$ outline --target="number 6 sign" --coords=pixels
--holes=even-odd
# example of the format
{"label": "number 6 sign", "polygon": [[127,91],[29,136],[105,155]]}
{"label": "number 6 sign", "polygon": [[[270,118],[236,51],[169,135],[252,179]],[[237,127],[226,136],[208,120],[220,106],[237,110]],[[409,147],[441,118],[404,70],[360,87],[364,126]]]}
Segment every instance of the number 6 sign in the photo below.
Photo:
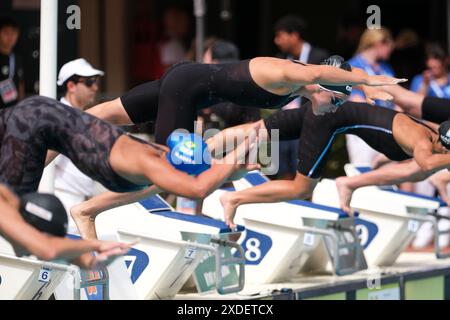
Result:
{"label": "number 6 sign", "polygon": [[44,268],[40,270],[38,281],[40,282],[47,283],[50,281],[51,269]]}

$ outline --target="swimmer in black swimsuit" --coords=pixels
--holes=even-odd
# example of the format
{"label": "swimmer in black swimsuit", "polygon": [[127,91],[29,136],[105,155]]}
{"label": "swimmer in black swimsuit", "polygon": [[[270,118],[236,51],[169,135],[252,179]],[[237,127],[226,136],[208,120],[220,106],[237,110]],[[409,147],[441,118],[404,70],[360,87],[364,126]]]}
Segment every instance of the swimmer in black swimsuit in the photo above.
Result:
{"label": "swimmer in black swimsuit", "polygon": [[118,99],[97,106],[87,111],[100,118],[119,125],[125,125],[136,124],[151,121],[156,121],[156,130],[155,139],[157,143],[164,144],[168,135],[177,129],[183,128],[192,132],[198,110],[223,102],[231,102],[242,106],[273,109],[280,108],[299,96],[305,96],[313,102],[313,109],[316,114],[334,111],[337,107],[330,102],[334,99],[346,100],[348,96],[335,93],[317,94],[320,88],[315,84],[352,86],[363,85],[375,86],[384,84],[389,85],[405,81],[385,76],[368,76],[363,70],[355,69],[353,73],[328,65],[305,65],[299,62],[273,58],[255,58],[250,60],[226,64],[214,64],[182,63],[174,66],[159,80],[144,84],[131,90]]}
{"label": "swimmer in black swimsuit", "polygon": [[108,123],[51,99],[43,97],[33,97],[23,101],[13,108],[0,111],[0,173],[1,181],[6,182],[16,194],[20,195],[36,191],[44,169],[45,159],[48,150],[53,150],[65,155],[76,165],[78,169],[110,190],[118,193],[138,191],[153,185],[151,188],[165,190],[176,195],[194,199],[203,198],[221,185],[236,170],[246,166],[243,163],[250,144],[255,142],[248,140],[240,145],[233,154],[227,155],[226,163],[220,164],[212,163],[211,168],[196,177],[191,176],[174,168],[163,155],[167,148],[145,142],[130,136],[120,129]]}
{"label": "swimmer in black swimsuit", "polygon": [[225,211],[225,222],[234,227],[233,219],[238,206],[249,203],[269,203],[301,198],[309,198],[320,177],[330,151],[333,140],[339,134],[353,134],[359,136],[373,148],[382,153],[392,160],[399,161],[414,158],[423,170],[430,174],[450,165],[450,155],[441,142],[442,137],[438,132],[438,125],[432,124],[426,124],[400,113],[384,108],[373,108],[364,103],[347,102],[334,113],[315,117],[309,104],[298,109],[279,112],[262,121],[261,127],[266,129],[269,136],[272,129],[279,129],[280,139],[291,139],[300,137],[298,171],[294,181],[272,181],[256,187],[237,192],[226,193],[222,196],[221,201]]}
{"label": "swimmer in black swimsuit", "polygon": [[[447,186],[450,181],[450,173],[447,169],[430,176],[429,172],[425,171],[413,160],[396,163],[390,163],[369,172],[360,175],[349,177],[341,177],[335,180],[340,196],[341,204],[345,211],[350,210],[349,206],[353,192],[359,188],[373,185],[377,186],[392,185],[396,185],[408,182],[418,182],[427,179],[436,189],[443,200],[450,205],[450,199],[447,193]],[[364,90],[369,103],[373,101],[377,96],[394,102],[407,113],[415,117],[436,123],[441,123],[450,119],[450,99],[439,98],[435,97],[427,97],[405,89],[397,85],[392,86],[372,87],[365,87]]]}

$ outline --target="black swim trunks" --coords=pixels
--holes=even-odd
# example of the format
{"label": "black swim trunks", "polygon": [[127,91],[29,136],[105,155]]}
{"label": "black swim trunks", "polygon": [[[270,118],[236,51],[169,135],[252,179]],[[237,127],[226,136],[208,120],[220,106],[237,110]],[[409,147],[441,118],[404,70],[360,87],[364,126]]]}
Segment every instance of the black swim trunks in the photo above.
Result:
{"label": "black swim trunks", "polygon": [[223,64],[203,64],[186,62],[178,64],[171,68],[160,80],[141,85],[122,96],[121,101],[133,122],[139,123],[156,120],[155,142],[165,145],[167,137],[175,130],[182,128],[193,132],[198,110],[225,102],[230,102],[241,106],[274,109],[282,107],[291,101],[296,97],[275,95],[260,87],[251,77],[249,65],[251,60],[246,60],[235,63]]}
{"label": "black swim trunks", "polygon": [[392,131],[393,120],[398,113],[387,108],[375,107],[365,103],[345,102],[335,113],[331,113],[321,116],[314,116],[310,102],[298,109],[277,112],[264,121],[268,130],[279,129],[280,139],[289,140],[300,137],[298,162],[298,172],[305,176],[316,179],[320,178],[330,152],[335,137],[339,134],[353,134],[358,136],[374,149],[382,153],[392,160],[401,161],[411,158],[395,141]]}
{"label": "black swim trunks", "polygon": [[37,191],[44,167],[47,150],[54,150],[68,157],[78,169],[110,190],[116,192],[127,192],[139,190],[144,187],[128,181],[114,172],[109,162],[109,155],[115,143],[119,137],[126,133],[121,129],[87,114],[48,98],[36,96],[26,99],[13,108],[0,111],[0,180],[5,182],[19,195]]}

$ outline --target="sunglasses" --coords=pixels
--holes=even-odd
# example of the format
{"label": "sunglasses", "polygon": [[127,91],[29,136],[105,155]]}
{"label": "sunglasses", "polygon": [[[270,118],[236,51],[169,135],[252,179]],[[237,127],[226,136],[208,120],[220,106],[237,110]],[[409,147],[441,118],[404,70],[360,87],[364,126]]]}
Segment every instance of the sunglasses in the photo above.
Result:
{"label": "sunglasses", "polygon": [[79,78],[77,82],[78,83],[83,83],[86,87],[90,88],[91,87],[95,84],[99,85],[99,77],[93,77],[91,78]]}

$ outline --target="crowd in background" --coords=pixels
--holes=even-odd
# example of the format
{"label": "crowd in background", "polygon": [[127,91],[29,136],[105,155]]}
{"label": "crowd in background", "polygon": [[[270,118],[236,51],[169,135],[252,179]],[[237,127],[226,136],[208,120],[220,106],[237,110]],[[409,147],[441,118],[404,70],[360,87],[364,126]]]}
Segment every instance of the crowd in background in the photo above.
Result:
{"label": "crowd in background", "polygon": [[[421,38],[414,30],[406,29],[402,30],[394,37],[390,30],[386,28],[370,30],[365,28],[352,19],[343,19],[337,34],[337,42],[340,48],[339,52],[330,52],[315,45],[315,39],[307,37],[308,24],[302,17],[290,15],[279,18],[273,27],[273,42],[278,50],[277,58],[292,59],[311,64],[319,64],[331,54],[339,54],[348,59],[351,65],[365,70],[369,75],[380,74],[409,78],[409,82],[404,85],[409,89],[423,95],[450,99],[449,57],[443,44],[431,42]],[[136,84],[160,78],[168,68],[181,61],[194,60],[196,55],[191,13],[181,7],[170,6],[163,13],[160,24],[137,19],[132,23],[140,38],[133,42],[133,53],[130,64],[130,71]],[[25,97],[24,80],[26,73],[22,65],[20,52],[15,52],[14,48],[20,35],[20,25],[11,17],[1,17],[0,22],[0,109],[10,107]],[[78,60],[70,62],[60,72],[61,101],[67,104],[84,110],[95,103],[95,96],[100,89],[102,71],[94,69],[88,62]],[[328,163],[327,176],[332,177],[343,174],[342,167],[347,162],[373,165],[381,156],[355,135],[336,140],[333,149],[333,155]],[[244,108],[231,104],[225,104],[204,110],[199,113],[199,130],[214,128],[222,129],[243,123],[257,120],[266,115],[258,109]],[[57,187],[64,198],[73,198],[75,202],[89,198],[96,192],[92,181],[82,176],[67,160],[62,158],[57,161],[58,168]],[[227,39],[210,36],[205,43],[204,63],[230,63],[241,59],[238,47]],[[298,141],[285,141],[280,144],[280,155],[279,172],[273,179],[290,179],[295,176],[297,165]],[[403,189],[431,195],[435,193],[430,184],[424,182],[417,184],[404,184]],[[299,108],[308,101],[298,98],[283,108]],[[350,100],[365,102],[365,97],[361,91],[354,90]],[[376,100],[376,107],[397,109],[394,104]],[[429,241],[430,232],[422,239],[415,240],[418,247]],[[192,202],[178,204],[186,211],[194,207]],[[81,68],[91,71],[85,74],[76,74]],[[146,63],[137,65],[134,61],[146,61]],[[74,201],[69,201],[66,207],[70,208]],[[143,129],[151,133],[151,126]],[[74,185],[74,180],[81,183]]]}

